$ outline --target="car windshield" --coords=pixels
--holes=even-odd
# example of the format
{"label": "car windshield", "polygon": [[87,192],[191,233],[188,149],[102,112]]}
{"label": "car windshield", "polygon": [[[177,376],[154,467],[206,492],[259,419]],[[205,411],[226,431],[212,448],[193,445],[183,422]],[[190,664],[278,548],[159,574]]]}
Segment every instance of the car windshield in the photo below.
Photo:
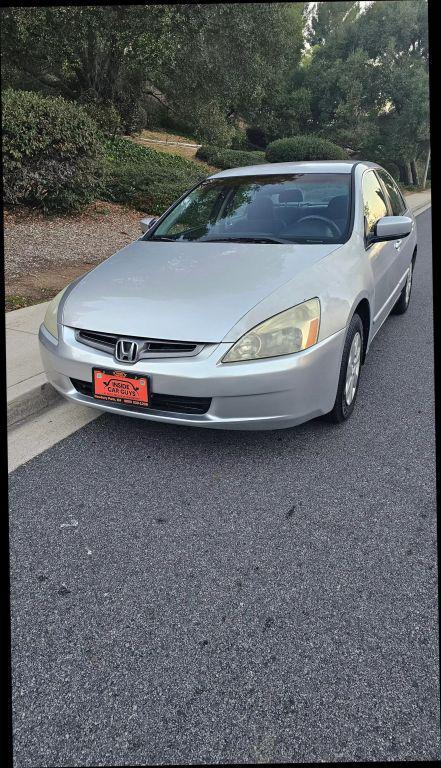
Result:
{"label": "car windshield", "polygon": [[154,240],[205,242],[220,242],[225,241],[271,243],[341,243],[347,239],[350,219],[350,174],[326,174],[302,173],[302,174],[229,177],[208,180],[186,195],[145,239]]}

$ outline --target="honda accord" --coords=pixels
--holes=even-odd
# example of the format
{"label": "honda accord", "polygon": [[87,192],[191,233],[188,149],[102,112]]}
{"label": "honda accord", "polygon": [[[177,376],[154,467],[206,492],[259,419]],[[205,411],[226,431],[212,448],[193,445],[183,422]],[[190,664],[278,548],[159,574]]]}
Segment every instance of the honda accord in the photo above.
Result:
{"label": "honda accord", "polygon": [[67,399],[109,412],[178,424],[239,429],[270,429],[292,426],[325,414],[336,423],[346,420],[354,409],[364,360],[374,338],[391,311],[404,314],[409,303],[417,248],[415,220],[393,178],[377,164],[361,161],[272,163],[226,170],[205,179],[183,195],[159,218],[142,220],[142,236],[69,285],[50,302],[39,335],[42,359],[49,381]]}

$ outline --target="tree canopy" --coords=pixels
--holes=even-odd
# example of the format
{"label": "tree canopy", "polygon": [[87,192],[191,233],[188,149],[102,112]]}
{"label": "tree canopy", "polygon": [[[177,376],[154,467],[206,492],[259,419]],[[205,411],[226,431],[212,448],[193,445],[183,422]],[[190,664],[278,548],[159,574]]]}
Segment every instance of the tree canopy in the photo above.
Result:
{"label": "tree canopy", "polygon": [[262,101],[266,93],[277,87],[289,69],[300,61],[302,42],[301,8],[288,3],[224,4],[185,4],[163,5],[8,8],[3,11],[2,38],[4,83],[15,87],[41,90],[81,101],[113,102],[121,112],[128,129],[134,121],[136,111],[147,97],[154,99],[184,121],[193,121],[196,129],[211,119],[221,132],[229,115],[245,115]]}
{"label": "tree canopy", "polygon": [[403,181],[411,182],[411,166],[419,155],[427,151],[429,140],[429,98],[427,0],[379,0],[364,8],[360,3],[319,3],[316,21],[312,23],[309,38],[312,48],[305,74],[305,84],[311,94],[311,129],[374,160],[394,162],[400,169]]}
{"label": "tree canopy", "polygon": [[247,124],[266,143],[279,138],[302,134],[315,134],[363,156],[396,165],[404,182],[416,181],[416,162],[427,153],[429,142],[428,53],[427,0],[378,0],[374,2],[260,3],[93,6],[9,7],[2,11],[2,69],[4,86],[56,95],[84,104],[118,111],[125,131],[133,131],[158,121],[175,121],[206,143],[230,147],[239,125]]}

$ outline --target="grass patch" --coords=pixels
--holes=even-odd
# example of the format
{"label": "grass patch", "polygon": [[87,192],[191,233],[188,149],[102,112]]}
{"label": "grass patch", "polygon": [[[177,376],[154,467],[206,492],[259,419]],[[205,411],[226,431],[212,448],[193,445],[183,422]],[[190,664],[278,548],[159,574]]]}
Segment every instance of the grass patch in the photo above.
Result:
{"label": "grass patch", "polygon": [[12,311],[19,309],[38,303],[34,298],[26,296],[15,294],[5,295],[5,309],[7,312]]}
{"label": "grass patch", "polygon": [[203,163],[198,163],[175,154],[157,151],[122,138],[106,139],[104,146],[106,154],[105,173],[102,191],[100,195],[101,199],[129,205],[139,210],[155,214],[161,214],[181,195],[189,188],[212,173],[211,169]]}

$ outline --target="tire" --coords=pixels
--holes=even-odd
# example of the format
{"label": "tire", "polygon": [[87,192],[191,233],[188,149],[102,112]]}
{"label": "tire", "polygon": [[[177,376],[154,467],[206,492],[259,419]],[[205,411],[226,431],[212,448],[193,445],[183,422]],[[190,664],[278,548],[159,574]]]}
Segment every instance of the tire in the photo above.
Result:
{"label": "tire", "polygon": [[406,282],[396,303],[392,309],[391,314],[403,314],[407,311],[410,301],[411,291],[413,279],[413,273],[414,263],[412,260]]}
{"label": "tire", "polygon": [[[359,314],[354,314],[349,325],[344,345],[340,370],[337,392],[335,402],[332,410],[327,416],[327,420],[333,423],[341,423],[347,420],[353,412],[358,392],[363,351],[363,325]],[[352,374],[356,373],[354,385],[354,375],[350,384],[350,373],[347,369],[351,359]]]}

